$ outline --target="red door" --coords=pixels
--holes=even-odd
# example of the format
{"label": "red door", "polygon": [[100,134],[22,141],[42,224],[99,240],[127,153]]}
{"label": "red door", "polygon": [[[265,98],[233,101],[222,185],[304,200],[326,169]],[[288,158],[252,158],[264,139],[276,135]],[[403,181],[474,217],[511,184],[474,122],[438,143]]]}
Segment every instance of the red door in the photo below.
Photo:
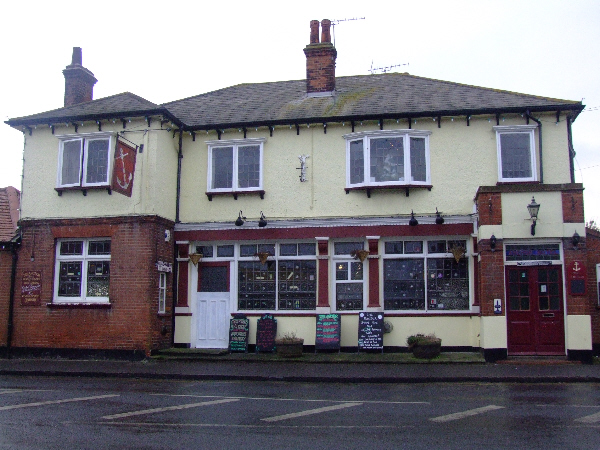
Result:
{"label": "red door", "polygon": [[565,355],[564,317],[562,287],[561,266],[535,266],[533,267],[506,267],[507,292],[508,352],[514,355]]}

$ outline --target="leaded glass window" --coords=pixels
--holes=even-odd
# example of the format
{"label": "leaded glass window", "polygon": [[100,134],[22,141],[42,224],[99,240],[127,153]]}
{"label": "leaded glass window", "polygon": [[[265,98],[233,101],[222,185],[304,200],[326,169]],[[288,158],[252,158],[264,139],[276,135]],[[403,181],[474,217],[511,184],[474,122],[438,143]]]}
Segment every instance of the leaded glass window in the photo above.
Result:
{"label": "leaded glass window", "polygon": [[208,191],[234,192],[258,190],[262,189],[262,163],[263,139],[244,139],[246,140],[209,141],[209,158]]}
{"label": "leaded glass window", "polygon": [[498,160],[498,171],[499,181],[511,182],[528,181],[536,181],[535,150],[534,132],[536,125],[519,125],[517,126],[499,126],[493,127],[497,134]]}
{"label": "leaded glass window", "polygon": [[274,310],[276,305],[276,265],[270,261],[265,264],[255,261],[240,261],[238,264],[238,309],[243,310]]}
{"label": "leaded glass window", "polygon": [[109,182],[111,146],[112,138],[105,133],[99,133],[98,137],[85,138],[61,139],[59,147],[59,164],[57,182],[57,187],[98,186],[108,185]]}

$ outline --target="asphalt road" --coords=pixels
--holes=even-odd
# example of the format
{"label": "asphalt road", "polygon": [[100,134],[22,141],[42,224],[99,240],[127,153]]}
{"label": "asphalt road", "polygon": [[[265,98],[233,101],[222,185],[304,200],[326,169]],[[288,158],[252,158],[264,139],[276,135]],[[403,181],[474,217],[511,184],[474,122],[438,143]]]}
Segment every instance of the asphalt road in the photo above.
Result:
{"label": "asphalt road", "polygon": [[115,379],[1,377],[0,382],[0,449],[188,449],[281,449],[286,448],[309,449],[461,449],[470,448],[501,449],[600,449],[600,385],[592,383],[576,384],[425,383],[421,384],[341,384],[265,382],[163,381]]}

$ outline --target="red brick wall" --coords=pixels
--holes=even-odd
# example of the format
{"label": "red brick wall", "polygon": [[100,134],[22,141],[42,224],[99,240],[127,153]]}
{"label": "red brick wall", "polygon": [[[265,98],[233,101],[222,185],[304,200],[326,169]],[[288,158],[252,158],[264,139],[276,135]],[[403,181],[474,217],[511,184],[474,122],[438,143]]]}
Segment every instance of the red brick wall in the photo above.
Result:
{"label": "red brick wall", "polygon": [[596,277],[596,264],[600,264],[600,232],[588,229],[586,231],[587,260],[588,282],[587,287],[589,303],[592,316],[592,341],[596,346],[600,346],[600,310],[598,306],[598,285],[599,281]]}
{"label": "red brick wall", "polygon": [[567,315],[592,315],[592,310],[588,295],[571,295],[570,293],[568,275],[568,269],[574,261],[582,261],[587,265],[586,260],[587,258],[586,239],[582,239],[578,246],[574,247],[572,243],[572,239],[570,238],[563,238],[564,263],[567,274],[567,279],[563,281],[567,295]]}
{"label": "red brick wall", "polygon": [[584,217],[583,192],[584,191],[580,190],[561,191],[562,199],[563,223],[584,223]]}
{"label": "red brick wall", "polygon": [[87,70],[83,68],[77,68],[71,69],[67,68],[63,73],[65,77],[65,85],[64,106],[70,106],[85,102],[91,101],[93,98],[93,87],[97,80],[93,76],[89,74]]}
{"label": "red brick wall", "polygon": [[[479,288],[480,310],[482,315],[487,316],[494,315],[494,299],[500,298],[504,302],[505,295],[504,276],[503,244],[502,240],[498,239],[496,245],[495,252],[490,251],[489,240],[483,240],[479,242],[478,246],[480,254],[479,271]],[[503,306],[503,315],[505,309]]]}
{"label": "red brick wall", "polygon": [[335,63],[337,52],[331,43],[327,44],[318,44],[307,46],[304,50],[307,60],[306,64],[307,88],[307,93],[322,92],[329,92],[335,90]]}
{"label": "red brick wall", "polygon": [[501,193],[497,192],[495,193],[482,193],[477,196],[477,209],[479,216],[479,225],[502,225],[502,212]]}
{"label": "red brick wall", "polygon": [[8,318],[10,294],[11,269],[12,267],[12,251],[0,249],[0,347],[5,347],[7,344],[8,322]]}
{"label": "red brick wall", "polygon": [[[39,305],[22,305],[19,294],[15,300],[13,346],[26,348],[136,350],[149,354],[152,350],[169,347],[171,343],[172,273],[168,273],[167,314],[158,315],[158,289],[159,275],[155,264],[157,260],[173,263],[173,243],[164,241],[164,230],[174,227],[171,222],[153,216],[149,217],[39,221],[26,221],[22,223],[23,237],[17,272],[16,291],[20,292],[23,271],[42,271],[42,286],[41,301]],[[109,286],[110,307],[47,306],[52,302],[54,283],[55,238],[67,237],[111,236],[110,288]],[[33,249],[35,261],[30,261]]]}

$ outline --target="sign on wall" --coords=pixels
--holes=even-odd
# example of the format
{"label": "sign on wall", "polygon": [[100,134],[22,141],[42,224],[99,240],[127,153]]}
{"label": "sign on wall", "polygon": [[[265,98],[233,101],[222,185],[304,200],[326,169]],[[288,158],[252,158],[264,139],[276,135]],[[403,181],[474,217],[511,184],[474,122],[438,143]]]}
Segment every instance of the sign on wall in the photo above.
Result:
{"label": "sign on wall", "polygon": [[569,292],[570,295],[586,295],[586,269],[584,263],[581,261],[573,261],[568,265],[567,273]]}
{"label": "sign on wall", "polygon": [[129,146],[118,140],[117,141],[114,161],[113,174],[111,188],[114,191],[129,197],[132,195],[133,181],[135,169],[136,157],[137,150]]}
{"label": "sign on wall", "polygon": [[23,273],[21,288],[21,304],[24,306],[30,306],[39,305],[41,300],[42,275],[42,271],[27,271]]}

